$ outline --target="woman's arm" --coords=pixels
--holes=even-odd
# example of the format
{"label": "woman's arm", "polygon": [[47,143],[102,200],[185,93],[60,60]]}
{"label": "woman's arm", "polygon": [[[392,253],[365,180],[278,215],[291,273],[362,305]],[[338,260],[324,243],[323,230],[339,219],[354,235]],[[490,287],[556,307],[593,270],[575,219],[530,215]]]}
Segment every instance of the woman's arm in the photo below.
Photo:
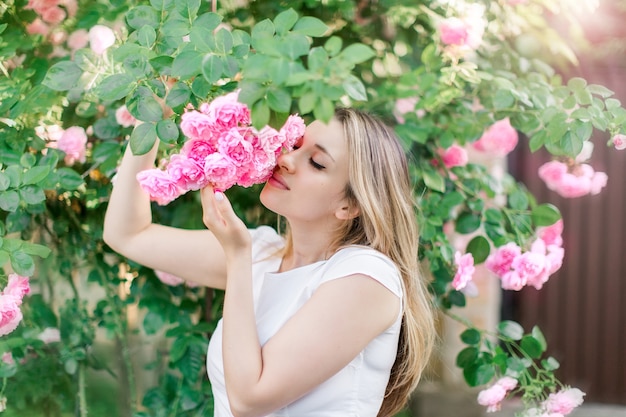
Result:
{"label": "woman's arm", "polygon": [[133,155],[128,145],[117,174],[105,217],[103,236],[105,242],[117,252],[145,266],[173,274],[182,278],[207,286],[221,289],[225,288],[226,268],[224,253],[214,234],[207,230],[186,230],[169,227],[152,223],[152,215],[149,197],[141,188],[136,178],[137,173],[143,170],[153,168],[159,142],[145,155],[137,156]]}

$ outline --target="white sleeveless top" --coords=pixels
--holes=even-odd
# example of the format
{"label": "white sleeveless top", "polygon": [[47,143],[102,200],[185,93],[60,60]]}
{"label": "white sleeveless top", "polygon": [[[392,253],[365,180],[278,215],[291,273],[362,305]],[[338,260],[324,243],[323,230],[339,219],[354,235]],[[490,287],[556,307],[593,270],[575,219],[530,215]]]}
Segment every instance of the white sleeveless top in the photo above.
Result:
{"label": "white sleeveless top", "polygon": [[[270,227],[262,226],[252,230],[252,261],[253,295],[258,335],[262,346],[308,301],[317,288],[325,282],[357,273],[367,275],[378,281],[402,300],[402,282],[397,267],[388,257],[373,249],[362,246],[352,246],[341,250],[328,259],[280,273],[276,273],[282,260],[274,254],[285,246],[283,239]],[[374,339],[342,370],[299,399],[283,408],[272,413],[267,417],[375,417],[381,406],[393,363],[396,357],[402,315],[400,310],[397,319],[389,328]],[[212,385],[215,408],[214,417],[232,417],[225,388],[222,352],[222,324],[220,320],[209,344],[207,360],[207,372]]]}

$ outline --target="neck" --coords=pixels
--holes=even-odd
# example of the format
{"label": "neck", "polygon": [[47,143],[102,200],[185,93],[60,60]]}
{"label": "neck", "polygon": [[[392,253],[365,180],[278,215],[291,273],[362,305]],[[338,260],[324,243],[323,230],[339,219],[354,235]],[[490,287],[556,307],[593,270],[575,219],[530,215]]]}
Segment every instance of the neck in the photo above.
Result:
{"label": "neck", "polygon": [[290,232],[292,243],[291,250],[284,256],[281,268],[284,271],[303,266],[327,259],[331,256],[335,249],[331,247],[333,236],[332,228],[315,227],[296,227],[292,224],[290,227]]}

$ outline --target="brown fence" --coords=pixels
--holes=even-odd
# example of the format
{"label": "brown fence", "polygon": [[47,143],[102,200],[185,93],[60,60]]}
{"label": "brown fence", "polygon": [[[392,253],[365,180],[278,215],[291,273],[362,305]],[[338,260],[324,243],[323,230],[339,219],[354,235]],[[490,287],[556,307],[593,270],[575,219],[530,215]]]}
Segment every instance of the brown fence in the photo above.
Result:
{"label": "brown fence", "polygon": [[[620,151],[604,146],[609,137],[605,134],[594,137],[595,149],[590,164],[598,171],[606,172],[609,178],[607,187],[598,195],[566,200],[547,189],[537,175],[538,166],[550,159],[545,153],[530,154],[526,147],[517,151],[510,161],[511,172],[528,187],[541,203],[551,202],[561,209],[565,225],[564,236],[565,257],[562,269],[550,279],[540,292],[530,287],[518,293],[507,292],[504,297],[503,316],[517,319],[527,330],[535,324],[540,326],[547,338],[551,354],[562,364],[558,374],[563,382],[579,387],[587,393],[586,401],[592,402],[626,404],[626,150]],[[617,64],[611,65],[580,67],[580,74],[590,82],[604,85],[616,92],[616,98],[626,105],[626,69]]]}

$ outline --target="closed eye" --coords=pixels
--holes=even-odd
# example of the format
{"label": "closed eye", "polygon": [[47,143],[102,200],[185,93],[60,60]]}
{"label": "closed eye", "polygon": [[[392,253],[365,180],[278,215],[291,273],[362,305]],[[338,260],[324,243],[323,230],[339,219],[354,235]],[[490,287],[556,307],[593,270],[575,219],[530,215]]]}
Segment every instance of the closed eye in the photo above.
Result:
{"label": "closed eye", "polygon": [[310,163],[315,169],[320,170],[326,169],[324,168],[326,167],[320,164],[319,164],[312,159],[314,158],[310,158]]}

